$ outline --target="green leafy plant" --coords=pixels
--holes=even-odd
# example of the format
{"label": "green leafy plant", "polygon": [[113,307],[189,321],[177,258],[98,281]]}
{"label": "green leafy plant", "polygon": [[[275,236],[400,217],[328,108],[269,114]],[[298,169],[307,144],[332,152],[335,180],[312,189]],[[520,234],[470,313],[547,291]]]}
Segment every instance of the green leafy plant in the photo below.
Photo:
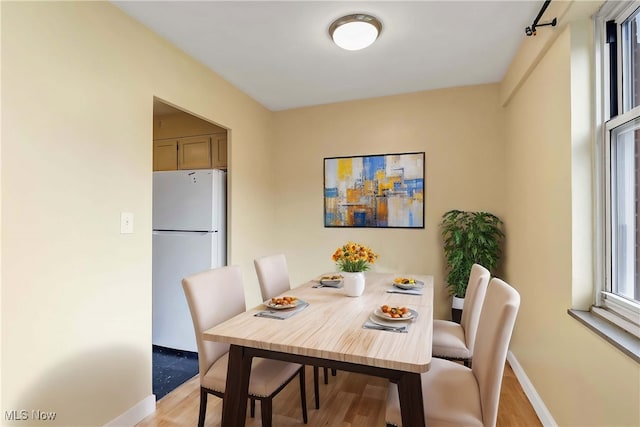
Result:
{"label": "green leafy plant", "polygon": [[447,266],[447,285],[450,294],[464,299],[472,264],[477,263],[494,272],[502,253],[501,245],[504,234],[502,230],[502,221],[496,216],[487,212],[477,212],[453,210],[444,213],[442,221],[442,236],[444,247],[444,253]]}

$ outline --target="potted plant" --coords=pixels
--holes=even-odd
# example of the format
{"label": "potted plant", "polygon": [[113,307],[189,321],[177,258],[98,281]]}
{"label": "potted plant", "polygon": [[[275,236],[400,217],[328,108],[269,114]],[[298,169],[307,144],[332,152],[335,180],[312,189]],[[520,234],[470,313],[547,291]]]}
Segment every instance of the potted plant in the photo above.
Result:
{"label": "potted plant", "polygon": [[501,245],[504,234],[502,230],[502,221],[496,216],[487,212],[479,212],[451,210],[444,214],[441,222],[443,245],[447,271],[447,285],[449,292],[453,297],[452,306],[452,320],[459,322],[471,268],[474,263],[480,264],[493,273],[501,256]]}

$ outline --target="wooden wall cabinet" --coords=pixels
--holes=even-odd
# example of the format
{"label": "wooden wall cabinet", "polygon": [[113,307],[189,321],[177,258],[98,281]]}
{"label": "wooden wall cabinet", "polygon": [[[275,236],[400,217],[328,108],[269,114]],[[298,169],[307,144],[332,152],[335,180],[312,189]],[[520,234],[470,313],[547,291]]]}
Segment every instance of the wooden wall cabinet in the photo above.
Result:
{"label": "wooden wall cabinet", "polygon": [[178,169],[206,169],[211,168],[211,137],[207,135],[206,136],[202,136],[182,138],[178,140],[178,148],[177,152],[178,158]]}
{"label": "wooden wall cabinet", "polygon": [[177,155],[178,145],[177,140],[159,140],[153,141],[153,170],[157,171],[178,170],[178,159]]}
{"label": "wooden wall cabinet", "polygon": [[155,140],[153,143],[153,170],[157,171],[193,169],[200,169],[219,168],[223,169],[227,167],[227,141],[226,134],[215,134],[208,135],[161,140]]}
{"label": "wooden wall cabinet", "polygon": [[227,167],[227,134],[216,134],[212,136],[211,146],[212,162],[212,167],[226,169]]}

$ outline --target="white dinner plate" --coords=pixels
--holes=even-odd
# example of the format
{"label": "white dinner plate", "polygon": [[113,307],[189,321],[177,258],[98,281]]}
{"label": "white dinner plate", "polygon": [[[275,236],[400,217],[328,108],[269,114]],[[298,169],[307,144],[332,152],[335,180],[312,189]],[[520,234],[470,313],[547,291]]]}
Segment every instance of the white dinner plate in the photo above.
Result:
{"label": "white dinner plate", "polygon": [[424,287],[424,283],[421,281],[416,280],[415,283],[411,284],[412,283],[405,284],[401,283],[393,282],[393,286],[397,287],[401,289],[406,290],[416,289]]}
{"label": "white dinner plate", "polygon": [[376,308],[373,312],[374,315],[379,318],[385,320],[393,322],[404,321],[411,320],[417,317],[418,313],[414,310],[409,308],[409,312],[405,315],[406,317],[397,318],[393,318],[388,316],[382,312],[381,308]]}
{"label": "white dinner plate", "polygon": [[295,300],[290,304],[285,305],[272,303],[271,300],[269,300],[264,302],[264,305],[268,307],[269,308],[278,310],[294,308],[298,305],[299,300]]}
{"label": "white dinner plate", "polygon": [[321,279],[320,282],[323,286],[330,287],[338,287],[342,282],[342,280],[337,280]]}
{"label": "white dinner plate", "polygon": [[326,274],[321,276],[317,279],[322,285],[327,286],[331,286],[335,287],[339,285],[342,281],[344,277],[340,274]]}
{"label": "white dinner plate", "polygon": [[400,320],[406,320],[403,322],[393,321],[392,319],[386,320],[382,319],[379,317],[373,314],[369,315],[369,319],[371,322],[381,326],[396,328],[403,327],[411,323],[411,320],[403,319]]}

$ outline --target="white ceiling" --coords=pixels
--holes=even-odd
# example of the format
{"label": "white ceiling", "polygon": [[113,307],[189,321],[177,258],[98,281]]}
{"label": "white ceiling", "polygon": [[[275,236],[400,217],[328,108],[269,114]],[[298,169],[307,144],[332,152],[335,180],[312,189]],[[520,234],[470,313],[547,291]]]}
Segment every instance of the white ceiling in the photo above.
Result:
{"label": "white ceiling", "polygon": [[[449,87],[500,82],[525,35],[524,28],[532,24],[544,1],[511,0],[507,1],[364,1],[356,2],[300,1],[113,1],[119,8],[216,72],[269,109],[274,111],[306,106]],[[351,52],[342,50],[332,43],[328,34],[328,27],[337,17],[356,12],[370,13],[383,22],[383,30],[378,40],[370,47],[361,51]]]}

